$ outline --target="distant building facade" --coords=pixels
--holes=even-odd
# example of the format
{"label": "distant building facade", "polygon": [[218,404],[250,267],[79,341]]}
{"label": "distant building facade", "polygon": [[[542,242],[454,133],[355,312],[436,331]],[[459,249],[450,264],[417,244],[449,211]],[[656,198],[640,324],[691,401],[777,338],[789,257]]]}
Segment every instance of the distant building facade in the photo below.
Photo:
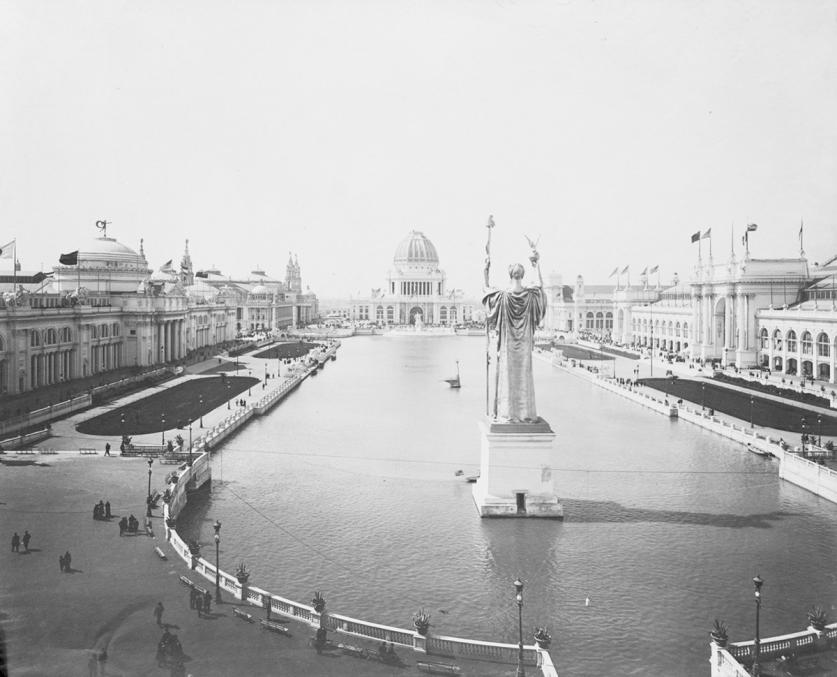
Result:
{"label": "distant building facade", "polygon": [[393,260],[393,266],[387,275],[384,287],[372,290],[369,296],[351,300],[349,317],[354,321],[383,325],[412,325],[418,324],[449,326],[473,321],[475,302],[464,298],[461,290],[447,289],[445,273],[439,267],[439,259],[435,245],[420,231],[411,231],[397,246]]}
{"label": "distant building facade", "polygon": [[[246,281],[223,280],[222,284],[194,272],[187,245],[178,271],[169,262],[153,272],[148,265],[141,240],[138,252],[110,237],[102,236],[85,243],[78,250],[76,265],[57,265],[51,273],[0,273],[0,394],[18,393],[128,366],[147,367],[173,362],[203,349],[223,346],[243,330],[285,328],[317,316],[316,295],[302,291],[298,263],[286,283],[277,282],[272,288],[263,272]],[[296,290],[287,293],[286,284]]]}

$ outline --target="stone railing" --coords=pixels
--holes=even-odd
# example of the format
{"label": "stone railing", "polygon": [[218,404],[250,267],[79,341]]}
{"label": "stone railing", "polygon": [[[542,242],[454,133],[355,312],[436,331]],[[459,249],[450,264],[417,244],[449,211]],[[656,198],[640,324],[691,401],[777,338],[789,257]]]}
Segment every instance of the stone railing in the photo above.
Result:
{"label": "stone railing", "polygon": [[48,424],[46,428],[29,433],[4,439],[0,439],[0,446],[3,450],[8,451],[16,447],[24,447],[48,438],[51,434],[51,429]]}
{"label": "stone railing", "polygon": [[86,408],[92,406],[92,399],[89,394],[85,394],[32,411],[29,414],[8,419],[0,422],[0,436],[7,435],[28,427],[49,421]]}
{"label": "stone railing", "polygon": [[804,488],[809,491],[830,501],[837,502],[837,472],[827,467],[792,453],[786,453],[782,455],[779,471],[779,477]]}
{"label": "stone railing", "polygon": [[[421,653],[460,657],[464,659],[486,660],[513,664],[517,659],[518,645],[482,641],[443,636],[423,635],[411,630],[378,624],[328,612],[319,613],[310,605],[299,603],[246,584],[242,585],[234,576],[215,567],[210,561],[192,553],[187,545],[171,525],[188,500],[187,487],[191,480],[208,473],[208,454],[202,454],[191,467],[184,465],[172,474],[177,478],[168,483],[169,499],[164,508],[166,538],[174,550],[195,572],[214,584],[217,570],[219,587],[241,601],[264,610],[303,622],[313,629],[319,628],[321,623],[331,631],[371,640],[390,642]],[[544,677],[558,677],[547,652],[534,646],[524,646],[524,661],[526,665],[542,667]]]}

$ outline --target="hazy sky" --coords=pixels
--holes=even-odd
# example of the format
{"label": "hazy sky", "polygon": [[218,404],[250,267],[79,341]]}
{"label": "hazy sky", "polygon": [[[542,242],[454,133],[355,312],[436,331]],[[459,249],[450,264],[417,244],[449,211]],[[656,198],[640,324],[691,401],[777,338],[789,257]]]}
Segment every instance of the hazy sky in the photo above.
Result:
{"label": "hazy sky", "polygon": [[325,298],[381,287],[397,244],[410,229],[422,230],[436,245],[450,286],[479,290],[488,214],[494,214],[495,282],[501,282],[507,264],[528,254],[523,234],[539,236],[544,271],[559,271],[568,282],[581,272],[589,283],[604,282],[615,266],[662,265],[663,278],[687,277],[697,255],[690,233],[712,227],[715,258],[729,255],[731,226],[738,242],[746,222],[760,225],[751,239],[752,256],[796,256],[800,218],[805,220],[805,249],[813,261],[837,254],[837,2],[636,0],[629,2],[490,0],[400,1],[83,1],[0,0],[0,245],[15,237],[24,268],[48,267],[92,236],[96,219],[113,221],[109,233],[136,249],[141,236],[152,267],[179,256],[188,237],[196,267],[218,266],[225,273],[242,274],[258,265],[282,277],[289,250],[298,253],[305,283]]}

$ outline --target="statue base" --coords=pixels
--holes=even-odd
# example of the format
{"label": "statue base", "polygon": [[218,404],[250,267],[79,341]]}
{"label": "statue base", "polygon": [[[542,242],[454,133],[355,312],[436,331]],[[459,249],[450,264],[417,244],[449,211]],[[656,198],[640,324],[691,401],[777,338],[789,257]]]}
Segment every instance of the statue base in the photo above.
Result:
{"label": "statue base", "polygon": [[481,435],[481,452],[480,475],[473,489],[473,497],[480,517],[532,517],[563,519],[563,507],[555,493],[552,468],[553,460],[553,443],[556,436],[547,422],[541,418],[535,423],[504,423],[488,420],[480,423]]}

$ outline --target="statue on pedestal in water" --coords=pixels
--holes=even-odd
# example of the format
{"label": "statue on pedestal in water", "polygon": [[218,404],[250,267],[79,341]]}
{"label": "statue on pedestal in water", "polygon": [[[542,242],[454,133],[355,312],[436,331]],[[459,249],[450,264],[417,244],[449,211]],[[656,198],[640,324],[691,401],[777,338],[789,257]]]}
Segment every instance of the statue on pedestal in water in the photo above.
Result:
{"label": "statue on pedestal in water", "polygon": [[489,219],[489,240],[486,246],[485,287],[483,302],[486,312],[486,332],[489,337],[489,330],[496,330],[496,340],[488,339],[489,355],[494,355],[495,369],[493,409],[490,413],[497,422],[524,423],[534,423],[539,421],[536,408],[532,369],[532,354],[534,347],[534,333],[546,314],[547,304],[536,245],[529,240],[532,252],[529,261],[538,274],[539,285],[523,287],[522,280],[525,273],[524,265],[517,263],[509,266],[510,288],[504,291],[491,288],[489,282],[490,258],[490,237],[493,219]]}

